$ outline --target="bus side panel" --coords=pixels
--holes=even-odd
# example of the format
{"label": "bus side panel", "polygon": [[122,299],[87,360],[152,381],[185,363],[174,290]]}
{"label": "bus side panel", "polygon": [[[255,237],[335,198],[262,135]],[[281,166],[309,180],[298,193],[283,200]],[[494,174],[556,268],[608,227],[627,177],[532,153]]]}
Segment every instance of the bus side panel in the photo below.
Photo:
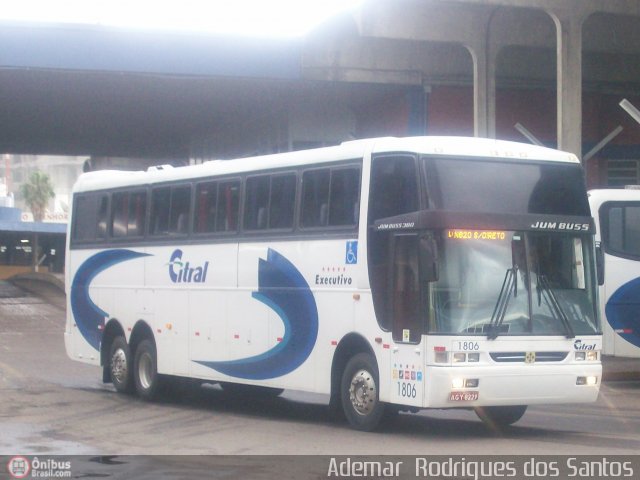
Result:
{"label": "bus side panel", "polygon": [[[355,272],[357,265],[345,265],[346,240],[317,242],[279,242],[272,244],[243,244],[238,249],[238,291],[228,295],[227,318],[225,323],[226,349],[209,356],[210,361],[200,363],[213,371],[212,376],[224,380],[327,393],[330,388],[330,366],[337,343],[354,325],[354,310]],[[203,370],[193,368],[200,376],[204,376]]]}
{"label": "bus side panel", "polygon": [[198,362],[207,361],[213,358],[229,358],[229,349],[230,339],[233,335],[227,325],[232,297],[232,290],[207,289],[205,290],[192,290],[189,295],[189,343],[190,375],[196,378],[216,380],[220,375],[216,371],[203,365]]}
{"label": "bus side panel", "polygon": [[143,294],[144,288],[144,259],[145,254],[143,250],[117,249],[110,249],[101,251],[83,250],[72,251],[69,293],[70,319],[71,350],[74,358],[99,364],[99,351],[101,346],[103,329],[107,320],[115,318],[121,323],[126,332],[134,324],[146,301]]}
{"label": "bus side panel", "polygon": [[[96,251],[86,250],[74,250],[67,253],[67,275],[69,279],[67,290],[67,323],[65,331],[65,346],[67,354],[71,359],[77,360],[91,364],[98,365],[100,360],[99,351],[95,346],[95,342],[100,340],[99,331],[93,328],[89,329],[85,329],[80,326],[84,323],[89,325],[90,319],[86,318],[87,312],[85,308],[75,299],[76,295],[84,293],[77,290],[80,288],[85,288],[73,283],[78,269]],[[89,298],[93,298],[96,294],[95,288],[89,287],[88,292]]]}
{"label": "bus side panel", "polygon": [[605,280],[603,300],[603,306],[604,310],[602,318],[607,318],[604,327],[606,341],[604,354],[625,357],[640,357],[640,279],[635,268],[637,262],[611,255],[605,253]]}
{"label": "bus side panel", "polygon": [[[150,323],[155,338],[157,350],[158,369],[159,373],[186,376],[191,374],[190,349],[194,332],[202,333],[202,338],[208,338],[205,329],[198,325],[194,330],[193,321],[205,322],[209,319],[208,312],[212,310],[220,311],[219,307],[212,302],[215,280],[221,271],[228,274],[229,267],[221,267],[219,260],[235,250],[232,243],[226,250],[219,247],[206,246],[173,246],[149,247],[146,262],[146,293],[151,299],[148,303],[145,317]],[[193,309],[191,302],[194,297],[197,303],[197,311]],[[232,255],[226,262],[231,263],[235,269],[235,262]],[[201,297],[208,299],[208,303],[200,301]],[[231,278],[226,281],[234,284],[235,280]]]}
{"label": "bus side panel", "polygon": [[[640,279],[638,275],[638,260],[634,258],[637,248],[636,237],[640,191],[632,189],[606,189],[589,191],[590,208],[597,226],[596,241],[601,241],[605,252],[615,249],[619,250],[625,242],[629,242],[623,250],[629,249],[630,258],[604,253],[604,264],[605,282],[599,289],[599,306],[603,330],[603,355],[629,357],[640,357]],[[622,208],[631,210],[622,220]],[[608,230],[608,235],[603,233]]]}

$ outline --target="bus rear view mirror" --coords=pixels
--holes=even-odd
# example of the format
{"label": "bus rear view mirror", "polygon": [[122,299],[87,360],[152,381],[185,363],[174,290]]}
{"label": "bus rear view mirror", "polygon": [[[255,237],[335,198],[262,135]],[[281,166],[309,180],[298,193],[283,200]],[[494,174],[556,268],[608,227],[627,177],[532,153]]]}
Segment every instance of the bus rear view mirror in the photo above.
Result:
{"label": "bus rear view mirror", "polygon": [[437,251],[437,245],[434,239],[430,236],[421,236],[419,244],[419,257],[422,282],[427,283],[438,281],[439,277]]}

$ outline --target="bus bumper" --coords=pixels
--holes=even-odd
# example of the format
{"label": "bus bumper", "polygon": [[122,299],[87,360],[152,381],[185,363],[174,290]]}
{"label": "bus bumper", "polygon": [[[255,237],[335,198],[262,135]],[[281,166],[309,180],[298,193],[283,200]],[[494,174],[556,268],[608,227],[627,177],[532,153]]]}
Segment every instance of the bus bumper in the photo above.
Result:
{"label": "bus bumper", "polygon": [[572,365],[552,365],[484,367],[480,366],[471,367],[431,366],[427,368],[424,398],[424,407],[445,408],[485,406],[575,403],[593,402],[597,399],[602,378],[602,364]]}

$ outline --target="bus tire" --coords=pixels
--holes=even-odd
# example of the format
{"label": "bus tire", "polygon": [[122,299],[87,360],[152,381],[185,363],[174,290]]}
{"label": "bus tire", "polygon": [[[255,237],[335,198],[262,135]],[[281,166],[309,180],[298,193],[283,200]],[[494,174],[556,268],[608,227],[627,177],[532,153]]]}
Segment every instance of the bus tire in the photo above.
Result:
{"label": "bus tire", "polygon": [[140,342],[135,351],[133,375],[135,384],[135,388],[139,396],[144,400],[151,401],[156,399],[160,390],[160,377],[157,372],[157,356],[155,344],[150,339],[145,339]]}
{"label": "bus tire", "polygon": [[124,337],[118,336],[113,339],[111,344],[109,356],[109,372],[111,380],[116,390],[121,393],[132,393],[134,389],[133,378],[133,364],[130,349]]}
{"label": "bus tire", "polygon": [[362,431],[371,431],[378,427],[385,410],[385,406],[379,399],[379,377],[377,365],[374,357],[367,353],[361,353],[352,357],[347,363],[343,372],[340,391],[343,410],[348,422],[354,429]]}
{"label": "bus tire", "polygon": [[485,423],[490,426],[499,428],[508,426],[513,424],[520,420],[526,411],[527,405],[521,406],[500,406],[478,407],[474,409],[477,416]]}

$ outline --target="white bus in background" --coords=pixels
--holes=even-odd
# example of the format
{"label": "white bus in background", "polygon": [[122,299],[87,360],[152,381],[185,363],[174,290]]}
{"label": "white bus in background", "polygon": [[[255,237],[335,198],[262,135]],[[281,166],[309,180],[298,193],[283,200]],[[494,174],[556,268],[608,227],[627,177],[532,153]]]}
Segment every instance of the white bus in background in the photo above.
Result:
{"label": "white bus in background", "polygon": [[374,430],[384,413],[429,408],[473,408],[483,420],[503,426],[517,421],[531,404],[590,402],[597,398],[601,377],[601,332],[596,301],[594,232],[581,166],[574,155],[535,146],[475,138],[416,137],[360,140],[328,148],[174,168],[152,168],[145,172],[95,172],[82,175],[75,187],[67,257],[68,318],[65,331],[66,349],[71,358],[103,367],[103,379],[122,392],[134,391],[147,400],[159,395],[161,385],[179,377],[220,384],[226,391],[268,395],[290,389],[330,395],[330,410],[343,412],[354,429]]}
{"label": "white bus in background", "polygon": [[623,189],[601,189],[589,191],[589,203],[597,226],[596,241],[601,243],[598,252],[600,267],[598,271],[604,283],[600,288],[600,311],[604,326],[603,333],[603,354],[622,357],[640,357],[640,187],[633,186]]}

